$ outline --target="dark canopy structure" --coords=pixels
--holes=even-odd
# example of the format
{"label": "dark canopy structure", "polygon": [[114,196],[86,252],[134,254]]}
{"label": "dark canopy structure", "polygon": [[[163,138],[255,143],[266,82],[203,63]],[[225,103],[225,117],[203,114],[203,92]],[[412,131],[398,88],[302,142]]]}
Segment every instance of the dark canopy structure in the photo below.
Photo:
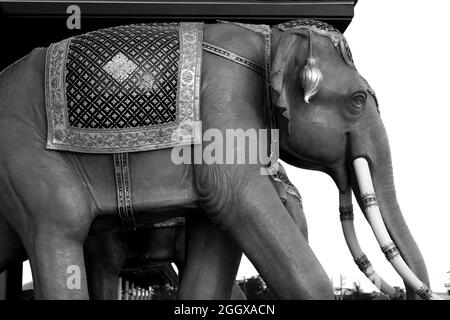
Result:
{"label": "dark canopy structure", "polygon": [[[51,43],[62,39],[93,30],[121,24],[164,21],[202,21],[211,23],[217,20],[237,21],[250,23],[273,24],[300,18],[314,18],[332,24],[342,32],[346,29],[353,17],[356,0],[300,0],[294,1],[272,0],[238,0],[226,1],[208,0],[194,1],[172,0],[161,1],[153,0],[135,0],[130,2],[118,0],[72,0],[68,1],[60,0],[0,0],[0,39],[2,46],[0,64],[0,70],[19,58],[27,54],[32,49],[38,47],[46,47]],[[80,8],[81,16],[81,29],[68,30],[66,23],[69,16],[67,12],[68,7],[75,4]]]}

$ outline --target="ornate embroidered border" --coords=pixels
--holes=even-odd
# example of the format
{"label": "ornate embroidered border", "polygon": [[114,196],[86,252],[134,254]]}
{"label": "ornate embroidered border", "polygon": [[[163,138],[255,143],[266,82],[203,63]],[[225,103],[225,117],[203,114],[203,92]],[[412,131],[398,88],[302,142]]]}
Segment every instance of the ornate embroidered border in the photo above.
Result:
{"label": "ornate embroidered border", "polygon": [[177,146],[201,143],[201,128],[199,107],[200,101],[200,84],[202,53],[203,23],[180,23],[180,57],[179,82],[177,96],[177,118],[175,122],[163,125],[125,129],[108,130],[82,129],[82,130],[69,126],[67,115],[65,85],[65,69],[67,54],[71,38],[50,45],[47,51],[45,74],[45,91],[48,129],[47,136],[47,149],[92,153],[109,153],[142,151],[168,148]]}
{"label": "ornate embroidered border", "polygon": [[128,153],[121,153],[117,154],[113,154],[114,165],[115,173],[115,177],[117,193],[118,211],[119,216],[122,222],[122,226],[125,231],[134,230],[136,229],[132,201],[132,196],[131,181],[129,169]]}
{"label": "ornate embroidered border", "polygon": [[295,197],[299,200],[300,205],[303,209],[303,205],[302,198],[298,190],[290,181],[287,176],[286,172],[284,168],[279,161],[278,164],[278,171],[269,177],[273,180],[281,183],[285,191],[289,194]]}
{"label": "ornate embroidered border", "polygon": [[185,224],[185,218],[183,217],[176,217],[171,219],[156,223],[151,226],[154,228],[163,228],[167,227],[184,226]]}

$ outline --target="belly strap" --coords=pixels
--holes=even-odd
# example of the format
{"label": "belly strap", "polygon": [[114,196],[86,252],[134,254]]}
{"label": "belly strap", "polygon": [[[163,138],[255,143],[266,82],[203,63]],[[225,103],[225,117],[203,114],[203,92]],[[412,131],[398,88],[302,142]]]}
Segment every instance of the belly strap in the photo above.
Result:
{"label": "belly strap", "polygon": [[130,231],[136,229],[134,216],[133,209],[132,198],[131,179],[129,167],[129,162],[128,153],[115,153],[113,157],[115,176],[116,187],[117,193],[118,213],[122,223],[122,227],[124,231]]}

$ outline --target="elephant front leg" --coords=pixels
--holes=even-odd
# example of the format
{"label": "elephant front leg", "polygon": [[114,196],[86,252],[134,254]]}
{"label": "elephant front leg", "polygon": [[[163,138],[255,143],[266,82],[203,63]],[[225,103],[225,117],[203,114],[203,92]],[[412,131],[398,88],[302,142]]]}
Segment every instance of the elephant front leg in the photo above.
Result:
{"label": "elephant front leg", "polygon": [[235,167],[214,165],[197,168],[196,173],[196,182],[202,205],[210,219],[228,232],[236,241],[251,261],[276,296],[282,299],[333,299],[331,284],[325,272],[309,246],[306,240],[295,224],[283,205],[268,177],[259,175],[259,168],[254,169],[250,166]]}

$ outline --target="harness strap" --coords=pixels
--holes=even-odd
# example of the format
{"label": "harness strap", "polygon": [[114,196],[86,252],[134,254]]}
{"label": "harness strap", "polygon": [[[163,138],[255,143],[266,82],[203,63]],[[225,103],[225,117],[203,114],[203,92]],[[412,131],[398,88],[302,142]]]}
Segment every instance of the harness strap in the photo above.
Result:
{"label": "harness strap", "polygon": [[117,194],[118,208],[118,213],[122,223],[123,230],[125,231],[136,230],[131,194],[131,185],[129,168],[128,153],[115,153],[113,157],[115,176]]}
{"label": "harness strap", "polygon": [[232,61],[239,64],[251,69],[259,74],[264,77],[266,74],[265,67],[260,65],[245,58],[237,54],[225,49],[215,45],[205,42],[203,42],[203,49],[208,52],[224,58]]}

